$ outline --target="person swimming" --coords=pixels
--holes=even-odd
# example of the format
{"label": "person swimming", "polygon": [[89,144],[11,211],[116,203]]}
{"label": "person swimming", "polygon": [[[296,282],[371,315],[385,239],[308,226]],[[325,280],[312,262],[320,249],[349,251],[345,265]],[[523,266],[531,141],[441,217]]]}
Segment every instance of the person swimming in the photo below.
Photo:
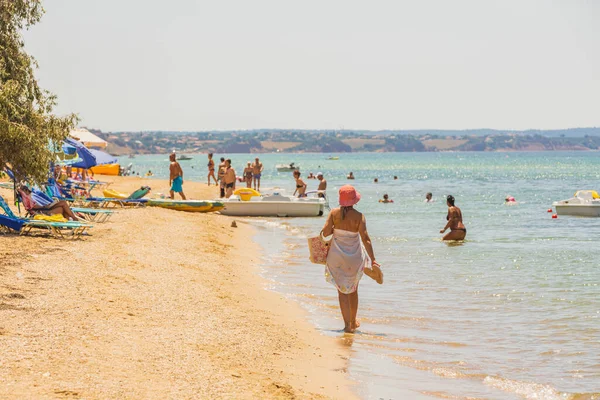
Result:
{"label": "person swimming", "polygon": [[513,205],[517,204],[517,203],[516,199],[512,196],[511,197],[510,195],[505,198],[505,205]]}
{"label": "person swimming", "polygon": [[423,200],[427,203],[431,203],[435,201],[432,198],[432,193],[430,192],[428,192],[425,197],[425,200]]}
{"label": "person swimming", "polygon": [[447,198],[448,213],[446,218],[448,222],[445,226],[440,232],[442,235],[448,228],[451,231],[443,237],[442,240],[463,240],[466,236],[467,231],[465,226],[462,220],[462,212],[459,208],[455,206],[455,199],[452,195],[448,195]]}
{"label": "person swimming", "polygon": [[391,198],[390,200],[388,194],[384,194],[382,199],[379,200],[380,203],[392,203],[394,202]]}

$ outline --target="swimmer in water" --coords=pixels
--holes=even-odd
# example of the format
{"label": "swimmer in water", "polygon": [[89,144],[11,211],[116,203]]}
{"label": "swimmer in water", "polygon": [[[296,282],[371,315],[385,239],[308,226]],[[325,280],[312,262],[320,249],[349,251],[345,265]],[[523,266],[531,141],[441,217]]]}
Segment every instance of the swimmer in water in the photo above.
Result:
{"label": "swimmer in water", "polygon": [[443,241],[452,240],[463,240],[466,236],[467,231],[465,226],[462,220],[462,212],[459,208],[455,206],[455,199],[452,195],[448,195],[447,198],[448,213],[447,216],[447,223],[445,226],[440,232],[442,235],[448,228],[451,231],[445,235],[442,239]]}
{"label": "swimmer in water", "polygon": [[379,200],[380,203],[393,203],[394,201],[390,199],[389,198],[388,194],[384,194],[382,199]]}
{"label": "swimmer in water", "polygon": [[425,202],[427,203],[431,203],[435,201],[432,198],[432,193],[430,192],[428,192],[425,197]]}

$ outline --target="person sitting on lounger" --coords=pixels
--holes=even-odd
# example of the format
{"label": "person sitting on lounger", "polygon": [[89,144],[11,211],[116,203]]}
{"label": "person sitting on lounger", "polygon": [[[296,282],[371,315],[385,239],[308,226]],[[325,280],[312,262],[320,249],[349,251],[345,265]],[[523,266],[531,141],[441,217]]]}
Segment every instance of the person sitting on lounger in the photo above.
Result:
{"label": "person sitting on lounger", "polygon": [[81,220],[73,212],[65,200],[58,200],[46,205],[40,205],[35,202],[31,196],[32,192],[26,185],[21,186],[19,191],[21,195],[25,208],[32,213],[39,213],[49,215],[62,214],[63,217],[68,220],[76,221]]}

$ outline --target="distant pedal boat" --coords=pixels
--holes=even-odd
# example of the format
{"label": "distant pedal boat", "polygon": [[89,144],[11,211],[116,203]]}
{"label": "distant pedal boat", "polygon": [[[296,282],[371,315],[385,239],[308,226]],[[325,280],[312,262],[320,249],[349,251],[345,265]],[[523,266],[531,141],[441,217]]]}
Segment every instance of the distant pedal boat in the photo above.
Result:
{"label": "distant pedal boat", "polygon": [[600,217],[600,196],[596,191],[590,190],[578,190],[572,198],[555,202],[553,204],[558,215],[578,216],[585,217]]}

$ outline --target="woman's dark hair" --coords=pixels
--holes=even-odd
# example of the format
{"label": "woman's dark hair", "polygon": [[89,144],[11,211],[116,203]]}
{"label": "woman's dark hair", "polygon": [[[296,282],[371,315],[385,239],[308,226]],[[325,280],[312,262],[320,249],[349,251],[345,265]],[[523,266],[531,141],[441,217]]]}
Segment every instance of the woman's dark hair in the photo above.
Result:
{"label": "woman's dark hair", "polygon": [[208,156],[212,157],[213,155],[213,153],[209,153]]}
{"label": "woman's dark hair", "polygon": [[452,206],[454,206],[455,200],[455,199],[452,195],[448,195],[447,198],[447,202]]}
{"label": "woman's dark hair", "polygon": [[344,220],[347,212],[351,209],[353,209],[353,206],[341,206],[340,209],[341,207],[342,216],[342,220]]}
{"label": "woman's dark hair", "polygon": [[226,161],[230,166],[231,164],[231,159],[227,159]]}

